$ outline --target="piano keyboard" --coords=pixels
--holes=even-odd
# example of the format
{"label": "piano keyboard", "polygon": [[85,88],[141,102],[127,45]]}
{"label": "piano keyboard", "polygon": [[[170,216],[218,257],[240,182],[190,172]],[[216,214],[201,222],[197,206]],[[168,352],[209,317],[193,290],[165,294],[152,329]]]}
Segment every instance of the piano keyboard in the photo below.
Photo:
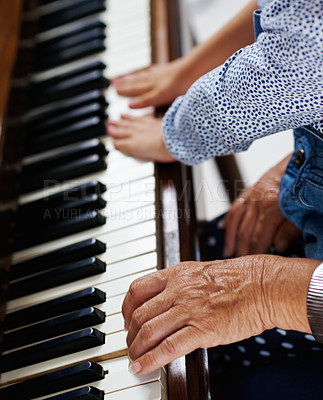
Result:
{"label": "piano keyboard", "polygon": [[[124,329],[121,308],[124,296],[133,280],[157,269],[155,170],[153,163],[135,160],[116,151],[105,134],[105,108],[108,103],[108,116],[115,120],[123,113],[129,112],[127,99],[119,97],[109,83],[111,78],[151,64],[150,23],[150,0],[110,0],[106,1],[72,0],[38,0],[39,28],[29,110],[26,115],[26,152],[23,161],[23,179],[19,203],[15,250],[10,279],[1,373],[0,398],[12,398],[16,382],[27,382],[35,377],[89,361],[98,362],[105,372],[104,377],[100,382],[81,382],[69,388],[76,394],[57,394],[61,389],[27,398],[46,398],[51,393],[57,399],[83,398],[100,399],[160,399],[166,394],[161,381],[162,369],[145,377],[136,377],[129,373]],[[92,394],[82,396],[88,389],[79,386],[91,383]]]}
{"label": "piano keyboard", "polygon": [[128,360],[125,356],[119,358],[98,363],[88,362],[64,369],[64,380],[59,372],[50,373],[43,376],[34,378],[28,381],[10,386],[2,390],[3,400],[15,398],[19,398],[23,395],[24,400],[33,398],[38,400],[45,399],[65,400],[69,399],[96,400],[122,400],[127,399],[140,400],[144,399],[149,400],[165,399],[164,394],[165,377],[163,369],[143,376],[135,376],[128,371]]}

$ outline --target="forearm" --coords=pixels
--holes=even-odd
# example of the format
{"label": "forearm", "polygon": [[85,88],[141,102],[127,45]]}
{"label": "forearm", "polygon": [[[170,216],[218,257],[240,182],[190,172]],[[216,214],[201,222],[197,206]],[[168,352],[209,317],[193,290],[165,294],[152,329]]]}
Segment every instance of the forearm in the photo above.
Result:
{"label": "forearm", "polygon": [[257,0],[251,0],[241,12],[239,13],[219,31],[217,32],[206,41],[196,46],[191,52],[181,59],[183,65],[194,81],[201,76],[225,62],[232,54],[241,48],[246,46],[254,42],[253,19],[253,12],[257,7]]}

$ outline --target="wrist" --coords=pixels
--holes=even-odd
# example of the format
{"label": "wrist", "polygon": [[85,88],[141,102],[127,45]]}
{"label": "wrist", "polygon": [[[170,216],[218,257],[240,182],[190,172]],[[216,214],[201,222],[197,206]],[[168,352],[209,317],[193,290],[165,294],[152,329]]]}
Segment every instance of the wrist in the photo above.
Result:
{"label": "wrist", "polygon": [[315,270],[312,276],[309,287],[307,298],[307,308],[308,318],[312,333],[317,341],[323,343],[323,262]]}
{"label": "wrist", "polygon": [[311,331],[307,315],[307,295],[309,286],[313,272],[320,263],[320,261],[307,259],[288,258],[273,256],[268,256],[264,264],[263,279],[263,285],[267,307],[267,329],[277,327],[283,329],[310,333]]}

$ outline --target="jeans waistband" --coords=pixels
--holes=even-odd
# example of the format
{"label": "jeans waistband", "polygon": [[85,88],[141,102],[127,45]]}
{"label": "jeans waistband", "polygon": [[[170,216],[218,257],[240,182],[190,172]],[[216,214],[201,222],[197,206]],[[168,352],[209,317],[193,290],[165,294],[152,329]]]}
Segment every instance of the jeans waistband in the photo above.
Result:
{"label": "jeans waistband", "polygon": [[300,138],[305,136],[313,150],[316,154],[319,154],[323,155],[323,134],[310,126],[304,126],[306,127],[295,128],[294,133],[296,138],[298,137]]}

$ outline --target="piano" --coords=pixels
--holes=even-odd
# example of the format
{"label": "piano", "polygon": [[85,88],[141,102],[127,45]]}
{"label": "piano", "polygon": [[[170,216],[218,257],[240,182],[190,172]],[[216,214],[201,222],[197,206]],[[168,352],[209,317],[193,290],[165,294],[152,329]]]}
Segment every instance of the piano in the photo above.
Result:
{"label": "piano", "polygon": [[[118,118],[121,113],[130,112],[127,99],[119,97],[109,83],[111,78],[147,66],[152,62],[165,62],[180,56],[180,40],[177,20],[180,10],[180,2],[175,0],[0,0],[0,46],[1,62],[0,127],[1,131],[0,170],[0,330],[1,334],[0,399],[42,399],[169,400],[210,399],[207,353],[203,348],[147,376],[137,377],[129,373],[121,306],[125,294],[132,281],[142,275],[184,260],[198,259],[191,170],[177,163],[163,165],[135,160],[116,151],[105,133],[106,117]],[[153,110],[160,115],[164,110]]]}

